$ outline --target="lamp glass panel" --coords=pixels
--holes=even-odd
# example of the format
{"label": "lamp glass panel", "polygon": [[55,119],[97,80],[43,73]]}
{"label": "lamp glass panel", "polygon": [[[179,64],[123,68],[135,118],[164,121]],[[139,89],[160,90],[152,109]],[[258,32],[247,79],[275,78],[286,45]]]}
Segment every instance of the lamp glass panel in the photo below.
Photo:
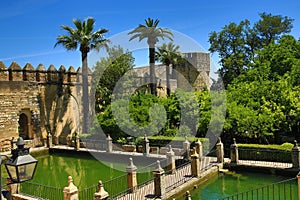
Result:
{"label": "lamp glass panel", "polygon": [[32,179],[36,164],[37,163],[31,163],[27,164],[18,166],[19,177],[19,181],[22,182],[29,180],[31,180]]}
{"label": "lamp glass panel", "polygon": [[17,171],[15,166],[7,165],[6,166],[8,174],[9,172],[10,177],[13,181],[17,181],[18,180]]}

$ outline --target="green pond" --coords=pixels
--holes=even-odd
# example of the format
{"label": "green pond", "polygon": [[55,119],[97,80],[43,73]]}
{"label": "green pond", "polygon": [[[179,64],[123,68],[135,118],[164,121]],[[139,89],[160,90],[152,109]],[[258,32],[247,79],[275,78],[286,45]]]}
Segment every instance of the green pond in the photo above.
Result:
{"label": "green pond", "polygon": [[73,176],[73,182],[79,189],[83,189],[91,186],[97,184],[99,180],[106,181],[125,174],[125,171],[114,170],[120,167],[125,169],[128,164],[126,163],[109,163],[101,162],[91,157],[90,158],[77,156],[57,155],[45,155],[36,157],[39,161],[35,175],[32,181],[40,184],[62,188],[66,186],[68,182],[68,176]]}
{"label": "green pond", "polygon": [[[231,195],[268,185],[279,182],[285,180],[290,179],[289,177],[285,177],[268,174],[249,172],[229,172],[227,173],[221,173],[211,178],[206,182],[202,184],[197,188],[190,191],[191,197],[194,200],[217,200],[221,198],[227,197]],[[264,196],[267,197],[268,189],[269,191],[269,199],[285,199],[286,200],[295,198],[297,194],[297,184],[296,180],[291,182],[291,184],[286,184],[285,188],[281,183],[280,188],[282,193],[285,189],[285,196],[283,193],[281,196],[283,198],[279,198],[278,193],[278,185],[269,187],[269,189],[266,188],[264,190]],[[261,190],[255,191],[254,189],[254,193],[250,192],[249,194],[249,199],[255,199],[258,191],[258,196],[262,194]],[[239,198],[236,197],[232,199],[242,199],[240,195]],[[183,200],[186,198],[182,197],[178,200]],[[273,192],[276,197],[273,198]],[[261,197],[257,199],[262,199]]]}
{"label": "green pond", "polygon": [[[122,161],[118,163],[116,162],[104,161],[100,161],[91,156],[83,156],[63,154],[54,154],[50,155],[46,154],[48,155],[34,156],[38,161],[37,168],[34,177],[30,182],[41,184],[46,186],[50,186],[58,188],[62,188],[68,185],[68,176],[72,176],[73,180],[73,183],[77,186],[79,190],[84,189],[97,184],[99,180],[106,182],[124,175],[126,179],[126,167],[128,166],[128,162]],[[154,166],[151,166],[146,169],[142,166],[137,165],[138,173],[140,168],[142,172],[137,174],[137,178],[142,182],[148,179],[153,177],[153,172]],[[3,177],[7,177],[7,174],[3,164],[2,167]]]}

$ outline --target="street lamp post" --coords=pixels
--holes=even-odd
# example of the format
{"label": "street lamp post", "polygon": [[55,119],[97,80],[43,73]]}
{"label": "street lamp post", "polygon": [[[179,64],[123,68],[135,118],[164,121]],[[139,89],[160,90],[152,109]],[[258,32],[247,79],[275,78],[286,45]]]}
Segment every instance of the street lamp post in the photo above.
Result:
{"label": "street lamp post", "polygon": [[[30,180],[33,178],[36,168],[38,161],[29,154],[29,148],[24,147],[25,143],[22,137],[19,137],[16,143],[17,147],[17,148],[11,150],[12,157],[7,159],[5,163],[5,167],[12,183],[19,183]],[[0,196],[0,200],[2,200],[2,184],[1,180],[2,178],[1,169],[0,170],[0,189],[1,193]],[[2,160],[2,154],[0,157],[0,168],[1,168]]]}

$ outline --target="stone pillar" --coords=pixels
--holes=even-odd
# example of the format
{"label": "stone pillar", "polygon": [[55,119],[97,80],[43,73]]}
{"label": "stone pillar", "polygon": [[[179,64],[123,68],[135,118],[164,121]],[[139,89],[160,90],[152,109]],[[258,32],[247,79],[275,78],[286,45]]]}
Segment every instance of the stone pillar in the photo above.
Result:
{"label": "stone pillar", "polygon": [[47,135],[47,147],[50,148],[51,148],[53,144],[52,140],[52,136],[49,132]]}
{"label": "stone pillar", "polygon": [[219,136],[218,141],[216,145],[216,150],[217,162],[219,163],[223,163],[224,161],[224,147],[220,137]]}
{"label": "stone pillar", "polygon": [[292,149],[292,160],[293,168],[295,168],[299,169],[300,167],[300,150],[298,146],[296,139],[294,142],[294,147]]}
{"label": "stone pillar", "polygon": [[77,152],[80,148],[80,140],[78,134],[76,134],[75,137],[75,149]]}
{"label": "stone pillar", "polygon": [[73,180],[71,176],[69,176],[68,179],[68,186],[64,187],[64,191],[63,189],[64,195],[64,200],[78,200],[78,188],[73,184]]}
{"label": "stone pillar", "polygon": [[189,160],[190,158],[190,143],[187,138],[188,137],[185,137],[185,141],[183,143],[184,157],[185,159]]}
{"label": "stone pillar", "polygon": [[195,177],[200,177],[200,165],[199,156],[194,148],[193,154],[191,156],[191,175]]}
{"label": "stone pillar", "polygon": [[106,192],[103,186],[102,181],[99,181],[98,184],[98,190],[95,194],[94,192],[94,200],[107,200],[109,196],[108,192]]}
{"label": "stone pillar", "polygon": [[19,183],[13,183],[10,178],[7,178],[6,181],[7,189],[10,193],[11,195],[16,194],[18,194],[19,193],[20,185]]}
{"label": "stone pillar", "polygon": [[236,141],[234,137],[233,140],[233,144],[231,144],[230,149],[230,155],[231,163],[238,163],[239,158],[238,155],[238,144],[237,146]]}
{"label": "stone pillar", "polygon": [[112,143],[112,139],[109,134],[106,139],[107,143],[107,147],[106,151],[110,153],[111,151],[112,153],[113,148]]}
{"label": "stone pillar", "polygon": [[195,143],[195,147],[196,151],[199,156],[199,159],[201,159],[203,155],[203,147],[201,142],[199,138]]}
{"label": "stone pillar", "polygon": [[167,153],[168,171],[169,170],[171,174],[174,174],[176,170],[175,159],[175,154],[172,149],[171,145],[169,145],[169,151]]}
{"label": "stone pillar", "polygon": [[149,140],[148,140],[146,135],[145,135],[143,140],[142,143],[143,154],[147,156],[148,156],[150,151]]}
{"label": "stone pillar", "polygon": [[188,191],[186,191],[185,198],[185,200],[192,200],[191,197],[190,192]]}
{"label": "stone pillar", "polygon": [[136,174],[137,168],[133,163],[133,162],[132,158],[128,159],[130,160],[129,164],[126,168],[127,176],[127,182],[128,188],[132,193],[136,191],[137,185],[137,179]]}
{"label": "stone pillar", "polygon": [[300,171],[297,175],[298,187],[298,200],[300,200]]}
{"label": "stone pillar", "polygon": [[161,167],[159,159],[157,162],[157,166],[155,170],[153,171],[154,177],[154,193],[155,197],[158,197],[163,200],[166,198],[165,184],[165,180],[164,171]]}

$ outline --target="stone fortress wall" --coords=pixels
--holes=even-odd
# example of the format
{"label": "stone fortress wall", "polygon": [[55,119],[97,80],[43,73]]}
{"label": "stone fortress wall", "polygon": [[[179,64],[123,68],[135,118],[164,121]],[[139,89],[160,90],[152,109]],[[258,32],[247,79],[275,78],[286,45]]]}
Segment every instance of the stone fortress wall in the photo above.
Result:
{"label": "stone fortress wall", "polygon": [[[177,88],[181,88],[186,89],[187,80],[196,90],[201,91],[205,86],[208,90],[210,86],[210,54],[203,52],[190,52],[188,53],[183,53],[183,57],[191,67],[181,66],[174,66],[178,69],[176,69],[170,66],[170,75],[169,73],[170,81],[170,90],[173,92]],[[166,66],[162,64],[155,66],[155,76],[156,74],[157,85],[161,85],[164,91],[166,92]],[[142,66],[144,67],[138,67],[133,69],[133,70],[137,77],[141,78],[140,85],[143,85],[143,82],[150,81],[149,66]]]}
{"label": "stone fortress wall", "polygon": [[14,61],[8,68],[0,61],[0,151],[6,151],[10,149],[10,141],[12,137],[17,138],[21,136],[32,143],[32,146],[43,145],[43,138],[45,138],[49,132],[53,137],[55,143],[66,143],[66,137],[76,132],[76,123],[80,110],[81,92],[79,88],[81,78],[80,67],[76,72],[72,66],[67,71],[63,65],[58,70],[51,64],[47,70],[41,63],[36,69],[29,63],[22,68]]}
{"label": "stone fortress wall", "polygon": [[[35,69],[32,65],[28,63],[22,68],[14,61],[8,68],[0,61],[0,151],[5,151],[10,150],[12,137],[17,138],[21,135],[32,146],[42,145],[48,134],[52,135],[54,144],[66,144],[69,137],[73,136],[75,132],[81,133],[81,99],[82,95],[81,88],[81,67],[77,71],[71,66],[67,71],[64,66],[60,66],[58,70],[51,64],[47,69],[41,64]],[[197,73],[194,88],[206,86],[209,87],[210,57],[208,53],[196,52],[184,54],[187,61],[191,64],[193,69],[183,67],[179,73],[183,74],[186,78]],[[165,76],[166,78],[165,66],[159,65],[155,68],[157,79],[161,82],[162,93],[167,93],[165,88],[166,83]],[[173,73],[176,70],[170,70],[171,74],[171,92],[178,88],[184,88],[185,81],[182,81],[177,75]],[[149,76],[149,67],[134,68],[137,76],[143,80]],[[89,70],[89,82],[91,83],[92,74]]]}

